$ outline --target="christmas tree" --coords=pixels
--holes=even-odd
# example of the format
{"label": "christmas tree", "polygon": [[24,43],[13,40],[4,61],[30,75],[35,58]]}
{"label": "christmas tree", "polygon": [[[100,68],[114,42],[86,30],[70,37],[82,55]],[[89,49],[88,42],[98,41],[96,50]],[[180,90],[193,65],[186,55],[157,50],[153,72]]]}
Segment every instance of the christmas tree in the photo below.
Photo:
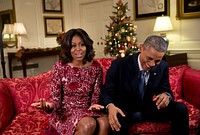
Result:
{"label": "christmas tree", "polygon": [[117,10],[115,12],[111,12],[115,15],[111,16],[110,17],[110,18],[112,21],[109,26],[107,24],[106,26],[108,33],[105,37],[105,43],[106,47],[104,49],[104,53],[106,54],[110,54],[111,56],[122,57],[133,54],[134,53],[138,51],[138,48],[136,42],[137,41],[136,34],[136,26],[134,26],[131,20],[131,17],[126,15],[126,12],[129,11],[128,7],[128,3],[127,3],[124,5],[122,1],[123,0],[119,0],[117,4],[116,2],[116,6],[112,6]]}

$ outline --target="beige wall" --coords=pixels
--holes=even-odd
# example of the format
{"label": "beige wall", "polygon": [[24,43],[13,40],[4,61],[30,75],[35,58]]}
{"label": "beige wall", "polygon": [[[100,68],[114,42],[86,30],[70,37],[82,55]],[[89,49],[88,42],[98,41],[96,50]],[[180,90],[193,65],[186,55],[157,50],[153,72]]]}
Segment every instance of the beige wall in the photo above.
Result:
{"label": "beige wall", "polygon": [[[23,22],[27,30],[27,35],[22,38],[23,43],[27,48],[48,47],[53,47],[57,45],[55,38],[46,38],[44,32],[44,27],[43,16],[64,16],[65,27],[65,31],[73,27],[78,27],[79,23],[75,16],[71,16],[77,11],[73,7],[77,0],[63,0],[64,14],[60,15],[61,14],[44,14],[42,7],[42,0],[15,0],[16,20],[18,22]],[[192,19],[178,20],[176,18],[176,0],[170,0],[170,16],[174,29],[175,30],[167,32],[167,36],[170,41],[169,49],[171,53],[175,53],[184,52],[188,53],[188,62],[191,67],[198,69],[200,69],[200,28],[199,26],[200,22],[200,18],[196,19]],[[134,21],[132,22],[138,27],[137,32],[138,43],[142,43],[144,41],[145,37],[151,34],[160,34],[153,32],[153,27],[156,19],[146,19],[148,20]],[[123,0],[124,3],[128,2],[129,4],[128,6],[130,10],[128,13],[133,19],[133,0]],[[16,51],[16,49],[7,49],[4,51]],[[113,5],[119,1],[117,0],[113,0]],[[92,1],[90,0],[84,0],[87,2]]]}

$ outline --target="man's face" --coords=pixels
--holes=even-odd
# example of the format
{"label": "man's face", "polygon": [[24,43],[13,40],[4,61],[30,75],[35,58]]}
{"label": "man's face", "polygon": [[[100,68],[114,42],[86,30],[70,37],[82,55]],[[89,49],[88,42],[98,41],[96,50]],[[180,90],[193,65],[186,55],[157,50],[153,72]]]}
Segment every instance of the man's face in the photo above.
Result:
{"label": "man's face", "polygon": [[142,68],[147,71],[151,69],[153,67],[159,64],[163,57],[165,53],[166,52],[160,52],[151,47],[147,48],[144,48],[142,45],[140,48],[141,53],[140,54],[140,60]]}

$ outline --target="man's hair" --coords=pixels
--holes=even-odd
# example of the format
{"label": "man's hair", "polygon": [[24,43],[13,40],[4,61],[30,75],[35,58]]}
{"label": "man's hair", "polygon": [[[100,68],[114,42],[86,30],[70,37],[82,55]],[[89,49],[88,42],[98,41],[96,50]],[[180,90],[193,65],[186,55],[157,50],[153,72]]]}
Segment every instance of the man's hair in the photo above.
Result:
{"label": "man's hair", "polygon": [[168,41],[166,37],[165,37],[154,35],[147,37],[143,44],[143,47],[146,49],[151,47],[160,52],[166,52],[168,47]]}

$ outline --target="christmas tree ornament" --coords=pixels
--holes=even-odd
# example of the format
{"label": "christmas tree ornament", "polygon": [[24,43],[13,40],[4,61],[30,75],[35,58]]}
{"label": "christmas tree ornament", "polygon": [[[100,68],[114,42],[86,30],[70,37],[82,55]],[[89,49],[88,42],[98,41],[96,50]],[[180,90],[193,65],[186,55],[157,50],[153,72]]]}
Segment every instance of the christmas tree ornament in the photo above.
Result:
{"label": "christmas tree ornament", "polygon": [[119,41],[121,39],[121,35],[119,33],[118,37]]}
{"label": "christmas tree ornament", "polygon": [[123,26],[121,29],[122,34],[123,33],[125,32],[125,28]]}
{"label": "christmas tree ornament", "polygon": [[129,31],[132,31],[133,27],[128,27]]}
{"label": "christmas tree ornament", "polygon": [[130,36],[126,36],[126,39],[129,43],[131,41],[131,37]]}
{"label": "christmas tree ornament", "polygon": [[111,39],[112,35],[112,32],[110,31],[109,30],[108,35]]}

